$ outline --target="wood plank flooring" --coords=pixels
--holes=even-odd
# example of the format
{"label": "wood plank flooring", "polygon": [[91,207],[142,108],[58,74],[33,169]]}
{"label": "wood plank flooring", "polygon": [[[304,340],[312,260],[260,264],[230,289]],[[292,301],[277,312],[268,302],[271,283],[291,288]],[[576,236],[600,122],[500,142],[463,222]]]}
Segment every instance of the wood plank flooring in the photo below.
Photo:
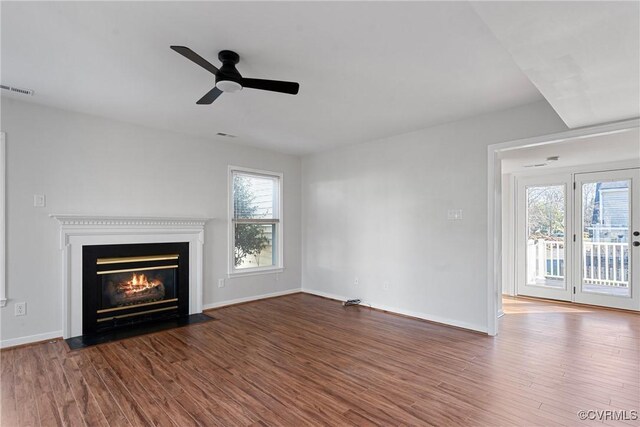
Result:
{"label": "wood plank flooring", "polygon": [[466,425],[475,426],[524,425],[638,425],[638,421],[580,421],[577,416],[579,410],[640,410],[640,316],[629,313],[523,299],[506,299],[498,338],[359,307],[344,308],[337,302],[305,294],[293,295],[218,309],[212,313],[218,320],[70,352],[62,341],[0,351],[1,410],[0,421],[3,427],[64,425],[77,426],[171,426],[360,425]]}

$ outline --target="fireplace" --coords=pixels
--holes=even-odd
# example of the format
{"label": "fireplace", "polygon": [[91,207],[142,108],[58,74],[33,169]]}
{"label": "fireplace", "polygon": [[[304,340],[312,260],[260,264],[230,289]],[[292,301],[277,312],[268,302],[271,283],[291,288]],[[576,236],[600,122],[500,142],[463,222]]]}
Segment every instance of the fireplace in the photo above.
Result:
{"label": "fireplace", "polygon": [[133,324],[157,322],[189,316],[189,243],[163,243],[83,246],[82,315],[82,334],[87,335],[116,330],[128,327]]}

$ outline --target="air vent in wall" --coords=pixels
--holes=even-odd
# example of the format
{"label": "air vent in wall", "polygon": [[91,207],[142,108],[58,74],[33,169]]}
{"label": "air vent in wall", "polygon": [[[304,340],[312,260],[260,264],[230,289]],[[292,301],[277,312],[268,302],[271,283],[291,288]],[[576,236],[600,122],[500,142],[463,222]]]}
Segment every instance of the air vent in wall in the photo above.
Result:
{"label": "air vent in wall", "polygon": [[11,92],[19,93],[24,95],[28,95],[30,96],[34,94],[33,90],[20,88],[4,85],[0,85],[0,88]]}

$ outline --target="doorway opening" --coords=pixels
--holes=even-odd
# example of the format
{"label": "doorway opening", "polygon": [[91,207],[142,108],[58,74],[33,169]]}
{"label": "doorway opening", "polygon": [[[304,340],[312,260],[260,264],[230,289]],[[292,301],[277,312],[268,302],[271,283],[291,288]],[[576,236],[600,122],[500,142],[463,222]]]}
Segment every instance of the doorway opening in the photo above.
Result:
{"label": "doorway opening", "polygon": [[640,311],[640,283],[636,272],[640,272],[640,250],[633,250],[634,243],[640,247],[640,166],[640,131],[636,129],[626,132],[568,141],[537,147],[514,150],[504,154],[502,161],[502,178],[505,191],[511,192],[511,197],[503,197],[502,204],[504,218],[502,226],[503,237],[506,253],[503,259],[503,293],[514,296],[525,296]]}
{"label": "doorway opening", "polygon": [[[498,319],[502,314],[502,296],[524,295],[518,291],[518,280],[530,280],[529,295],[541,291],[538,298],[549,298],[546,293],[556,293],[552,298],[570,302],[611,306],[610,302],[626,300],[627,310],[640,310],[638,300],[640,272],[640,248],[633,245],[636,241],[640,247],[640,235],[634,237],[634,232],[639,231],[640,183],[637,175],[640,168],[640,118],[571,130],[560,133],[495,144],[488,147],[488,171],[487,286],[488,334],[497,335]],[[527,229],[524,220],[516,215],[517,200],[527,200],[527,190],[522,190],[519,199],[517,175],[523,182],[530,177],[539,177],[538,182],[528,181],[531,199],[547,201],[558,206],[564,205],[564,210],[554,210],[550,225],[533,230]],[[612,196],[624,196],[625,191],[629,196],[628,254],[613,244],[625,243],[625,235],[617,236],[612,216],[593,215],[595,210],[612,203]],[[613,268],[617,268],[615,281],[622,277],[628,277],[630,297],[612,295]],[[525,242],[518,246],[516,229],[520,221],[520,240]],[[625,180],[631,186],[627,189],[614,183]],[[574,288],[582,290],[582,299],[573,296]],[[604,195],[609,201],[603,199],[603,189],[617,194]],[[626,286],[615,286],[615,292],[623,292]],[[564,175],[561,180],[553,180],[550,175]],[[587,262],[577,262],[579,252]],[[610,243],[609,248],[602,252],[605,243]],[[534,215],[544,213],[543,206]],[[627,176],[612,175],[623,171]],[[527,251],[530,257],[527,270]],[[606,285],[608,292],[601,292]],[[601,282],[604,273],[605,283]],[[603,267],[598,269],[599,261]]]}

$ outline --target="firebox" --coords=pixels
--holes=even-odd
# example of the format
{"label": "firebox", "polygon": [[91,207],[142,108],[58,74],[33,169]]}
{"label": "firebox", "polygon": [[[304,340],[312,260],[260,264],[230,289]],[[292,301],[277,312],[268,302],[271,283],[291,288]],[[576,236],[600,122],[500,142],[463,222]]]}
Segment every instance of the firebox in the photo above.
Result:
{"label": "firebox", "polygon": [[189,313],[189,243],[163,243],[83,246],[83,335],[90,335],[129,326],[135,323],[164,321],[171,318],[186,317]]}

